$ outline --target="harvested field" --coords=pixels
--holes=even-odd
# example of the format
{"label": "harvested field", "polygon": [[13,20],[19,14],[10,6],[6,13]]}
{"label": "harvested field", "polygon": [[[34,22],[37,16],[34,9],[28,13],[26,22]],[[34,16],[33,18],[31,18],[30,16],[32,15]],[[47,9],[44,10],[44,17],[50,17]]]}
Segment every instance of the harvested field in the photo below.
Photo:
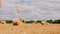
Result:
{"label": "harvested field", "polygon": [[11,24],[0,24],[0,34],[60,34],[60,24],[50,24],[46,25],[36,24],[23,24],[20,26],[14,26]]}

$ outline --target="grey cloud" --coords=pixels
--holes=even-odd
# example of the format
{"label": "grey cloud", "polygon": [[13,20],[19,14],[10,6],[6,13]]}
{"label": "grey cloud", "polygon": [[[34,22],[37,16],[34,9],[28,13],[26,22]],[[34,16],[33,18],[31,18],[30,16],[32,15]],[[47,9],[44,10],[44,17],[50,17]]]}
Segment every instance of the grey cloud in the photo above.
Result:
{"label": "grey cloud", "polygon": [[[60,18],[59,14],[60,14],[60,0],[13,0],[11,1],[10,0],[7,2],[7,0],[6,1],[4,0],[4,4],[5,5],[2,11],[7,11],[8,10],[9,11],[9,15],[13,15],[10,17],[13,18],[14,15],[16,17],[17,15],[16,15],[16,9],[15,10],[16,6],[19,6],[20,9],[20,11],[23,11],[20,13],[20,16],[21,18],[26,18],[26,19],[29,19],[30,18],[30,19],[56,19],[57,18],[57,19]],[[7,12],[1,12],[1,14],[8,14]],[[6,8],[6,9],[5,8]],[[5,10],[4,9],[5,9]]]}

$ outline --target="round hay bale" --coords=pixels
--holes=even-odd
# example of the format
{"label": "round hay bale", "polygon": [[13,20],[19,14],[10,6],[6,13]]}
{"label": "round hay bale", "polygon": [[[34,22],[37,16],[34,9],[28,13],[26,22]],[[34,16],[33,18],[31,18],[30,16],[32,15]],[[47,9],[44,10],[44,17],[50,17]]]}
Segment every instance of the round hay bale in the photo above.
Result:
{"label": "round hay bale", "polygon": [[17,24],[20,25],[22,25],[23,21],[21,18],[18,18],[17,20]]}
{"label": "round hay bale", "polygon": [[42,21],[41,24],[43,25],[47,25],[49,24],[45,21]]}
{"label": "round hay bale", "polygon": [[6,22],[5,21],[1,21],[1,24],[6,24]]}
{"label": "round hay bale", "polygon": [[16,19],[13,20],[13,25],[22,25],[23,20],[20,18]]}
{"label": "round hay bale", "polygon": [[48,25],[51,23],[47,22],[47,26]]}
{"label": "round hay bale", "polygon": [[11,24],[15,25],[19,25],[17,23],[17,19],[13,19],[13,23]]}
{"label": "round hay bale", "polygon": [[44,25],[45,25],[46,21],[42,21],[41,24]]}
{"label": "round hay bale", "polygon": [[17,22],[14,22],[13,25],[18,25]]}

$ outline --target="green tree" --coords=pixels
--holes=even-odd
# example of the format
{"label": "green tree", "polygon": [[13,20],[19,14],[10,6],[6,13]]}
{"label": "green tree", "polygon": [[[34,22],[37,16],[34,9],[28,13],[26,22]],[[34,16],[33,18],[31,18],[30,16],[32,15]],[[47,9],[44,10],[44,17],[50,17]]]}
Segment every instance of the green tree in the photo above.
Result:
{"label": "green tree", "polygon": [[33,23],[35,21],[33,20],[28,20],[30,21],[25,21],[25,23]]}
{"label": "green tree", "polygon": [[8,23],[12,23],[14,21],[10,20],[5,20],[7,24]]}
{"label": "green tree", "polygon": [[60,24],[60,19],[56,20],[55,19],[53,23]]}
{"label": "green tree", "polygon": [[41,20],[37,20],[36,23],[41,23],[42,21]]}
{"label": "green tree", "polygon": [[46,22],[53,23],[53,20],[51,19],[50,20],[46,20],[48,21]]}

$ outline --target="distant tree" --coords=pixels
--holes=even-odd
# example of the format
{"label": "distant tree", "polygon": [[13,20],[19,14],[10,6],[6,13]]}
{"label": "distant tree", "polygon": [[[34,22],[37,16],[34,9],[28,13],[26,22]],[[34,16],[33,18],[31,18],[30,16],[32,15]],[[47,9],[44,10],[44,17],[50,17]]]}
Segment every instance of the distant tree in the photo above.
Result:
{"label": "distant tree", "polygon": [[56,20],[55,19],[53,23],[60,24],[60,19]]}
{"label": "distant tree", "polygon": [[33,23],[35,21],[33,20],[28,20],[30,21],[25,21],[25,23]]}
{"label": "distant tree", "polygon": [[36,23],[41,23],[41,20],[37,20]]}
{"label": "distant tree", "polygon": [[51,19],[49,20],[47,20],[47,22],[52,23],[54,21]]}
{"label": "distant tree", "polygon": [[8,23],[12,23],[14,21],[10,20],[5,20],[7,24]]}

